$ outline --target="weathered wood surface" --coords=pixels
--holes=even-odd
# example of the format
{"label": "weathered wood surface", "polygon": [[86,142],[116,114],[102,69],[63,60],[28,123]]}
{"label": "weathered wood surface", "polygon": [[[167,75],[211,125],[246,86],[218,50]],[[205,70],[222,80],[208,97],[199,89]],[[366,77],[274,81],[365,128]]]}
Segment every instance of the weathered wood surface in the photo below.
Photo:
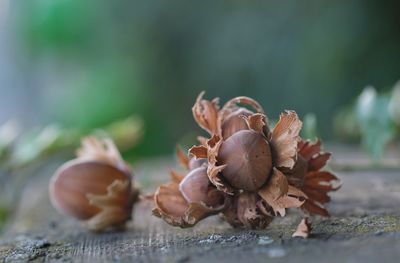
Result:
{"label": "weathered wood surface", "polygon": [[[400,170],[394,169],[398,155],[393,155],[387,160],[391,160],[391,169],[369,169],[361,171],[344,170],[337,172],[343,182],[343,188],[338,192],[333,194],[330,209],[332,217],[328,219],[313,218],[313,235],[308,240],[290,237],[301,218],[301,214],[291,211],[286,218],[277,218],[268,229],[261,231],[252,231],[232,229],[216,217],[207,219],[191,229],[183,229],[174,228],[151,216],[152,203],[143,201],[135,210],[134,221],[129,223],[125,231],[94,234],[86,231],[74,220],[59,215],[50,205],[47,195],[47,180],[55,165],[41,171],[42,176],[35,176],[24,192],[18,213],[0,242],[0,259],[5,262],[29,261],[40,262],[218,262],[380,262],[399,262],[400,254]],[[167,179],[167,168],[172,163],[161,160],[137,164],[137,177],[144,187],[150,191],[158,183]],[[337,168],[350,166],[362,160],[363,166],[369,163],[356,151],[335,149],[337,158],[332,166]]]}

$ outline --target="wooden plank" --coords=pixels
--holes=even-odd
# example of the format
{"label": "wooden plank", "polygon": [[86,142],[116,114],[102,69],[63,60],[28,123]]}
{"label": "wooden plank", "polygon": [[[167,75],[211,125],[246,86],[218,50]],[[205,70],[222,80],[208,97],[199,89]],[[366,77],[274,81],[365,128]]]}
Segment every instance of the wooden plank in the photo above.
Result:
{"label": "wooden plank", "polygon": [[[400,173],[396,170],[343,171],[338,174],[343,179],[343,188],[332,196],[333,202],[329,205],[333,215],[330,219],[313,218],[313,236],[306,240],[290,237],[301,218],[301,214],[291,211],[287,217],[276,219],[267,230],[255,231],[232,229],[217,217],[207,219],[190,229],[173,228],[151,215],[152,202],[143,202],[136,207],[133,222],[129,223],[125,231],[96,234],[85,231],[76,221],[58,214],[51,206],[47,196],[47,184],[49,176],[56,166],[53,164],[40,171],[41,176],[34,177],[24,192],[16,217],[0,244],[0,259],[5,262],[23,261],[48,262],[58,261],[89,262],[265,262],[379,262],[395,262],[400,255]],[[138,164],[141,169],[137,171],[139,181],[150,191],[159,183],[167,179],[167,169],[173,161],[160,159]]]}

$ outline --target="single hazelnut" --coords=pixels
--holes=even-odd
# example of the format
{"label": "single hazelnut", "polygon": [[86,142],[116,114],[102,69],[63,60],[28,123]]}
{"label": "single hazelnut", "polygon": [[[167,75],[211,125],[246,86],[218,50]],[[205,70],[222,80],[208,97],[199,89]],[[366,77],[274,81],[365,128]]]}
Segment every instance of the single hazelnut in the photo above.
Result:
{"label": "single hazelnut", "polygon": [[223,193],[217,190],[210,182],[208,178],[206,166],[202,166],[193,170],[180,182],[179,189],[185,199],[189,203],[203,203],[210,207],[214,207],[220,205],[223,201]]}
{"label": "single hazelnut", "polygon": [[272,166],[272,161],[270,148],[269,144],[265,138],[261,133],[251,130],[242,130],[235,133],[222,143],[218,157],[218,161],[219,165],[226,165],[222,172],[222,175],[230,185],[238,189],[242,189],[248,191],[254,191],[260,188],[267,180],[271,172]]}
{"label": "single hazelnut", "polygon": [[224,140],[228,139],[230,136],[237,132],[241,130],[245,130],[249,129],[247,124],[245,120],[240,116],[245,116],[247,117],[252,115],[253,113],[249,110],[245,108],[239,108],[228,115],[225,119],[222,124],[222,135]]}
{"label": "single hazelnut", "polygon": [[202,166],[206,163],[207,163],[207,159],[205,158],[198,158],[200,159],[195,158],[191,158],[189,162],[189,170],[193,170]]}
{"label": "single hazelnut", "polygon": [[131,218],[132,209],[138,195],[138,191],[133,187],[132,176],[127,166],[122,160],[114,145],[109,141],[105,144],[92,138],[85,140],[86,145],[81,150],[82,154],[77,159],[67,162],[59,168],[51,179],[49,187],[50,200],[55,208],[61,213],[75,218],[84,222],[84,225],[91,230],[98,231],[104,230],[110,227],[114,227],[122,225]]}

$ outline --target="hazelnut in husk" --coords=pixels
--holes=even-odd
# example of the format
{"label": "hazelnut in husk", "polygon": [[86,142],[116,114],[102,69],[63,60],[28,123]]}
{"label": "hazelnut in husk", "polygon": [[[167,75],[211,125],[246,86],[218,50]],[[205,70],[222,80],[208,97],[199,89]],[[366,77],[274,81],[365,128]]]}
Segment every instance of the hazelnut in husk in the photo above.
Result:
{"label": "hazelnut in husk", "polygon": [[271,208],[256,194],[251,193],[247,192],[244,192],[230,198],[227,207],[223,212],[223,217],[228,223],[234,227],[242,228],[259,229],[264,229],[272,222],[273,218],[273,213]]}
{"label": "hazelnut in husk", "polygon": [[60,167],[51,179],[49,189],[50,199],[54,207],[61,213],[75,218],[82,221],[87,228],[94,231],[101,231],[113,227],[123,226],[131,217],[134,202],[138,199],[138,190],[134,187],[132,179],[132,173],[129,167],[123,160],[116,147],[111,140],[100,141],[92,137],[88,137],[83,140],[83,146],[78,152],[78,158],[68,162]]}
{"label": "hazelnut in husk", "polygon": [[[259,103],[249,97],[237,97],[227,102],[221,109],[217,103],[219,99],[214,99],[212,103],[202,98],[203,92],[197,100],[194,108],[193,115],[200,126],[210,133],[211,138],[201,145],[192,147],[190,153],[197,158],[207,158],[207,173],[210,181],[220,190],[232,196],[241,195],[244,191],[261,199],[270,207],[275,215],[285,215],[285,208],[300,207],[305,201],[306,195],[299,189],[289,184],[282,171],[294,169],[297,159],[297,146],[300,139],[299,135],[302,125],[295,111],[285,111],[276,125],[272,130],[269,126],[268,119]],[[207,122],[204,122],[203,116],[207,116]],[[213,127],[206,125],[213,123]],[[212,112],[213,114],[206,114]]]}
{"label": "hazelnut in husk", "polygon": [[338,179],[331,173],[320,171],[331,155],[320,151],[320,143],[314,144],[303,141],[299,135],[302,124],[295,111],[285,111],[275,126],[270,128],[268,119],[258,102],[248,97],[237,97],[227,102],[223,107],[219,107],[219,99],[207,100],[203,99],[204,93],[200,93],[192,109],[194,117],[199,126],[209,133],[209,138],[198,137],[200,144],[189,149],[190,157],[186,156],[182,151],[178,151],[180,163],[188,171],[185,176],[172,172],[172,182],[160,186],[154,196],[156,207],[153,212],[171,225],[183,227],[193,226],[202,219],[213,214],[221,213],[226,221],[234,227],[263,229],[277,216],[285,216],[287,208],[300,208],[312,214],[328,215],[323,205],[330,200],[326,193],[337,189],[331,182]]}
{"label": "hazelnut in husk", "polygon": [[184,155],[182,151],[178,148],[178,156],[182,167],[189,171],[183,175],[173,171],[171,173],[171,182],[159,186],[154,196],[155,208],[152,210],[154,215],[161,218],[170,225],[177,226],[184,228],[193,226],[206,217],[219,213],[224,209],[226,201],[226,197],[224,193],[220,191],[209,181],[207,173],[207,167],[204,160],[198,162],[194,162]]}

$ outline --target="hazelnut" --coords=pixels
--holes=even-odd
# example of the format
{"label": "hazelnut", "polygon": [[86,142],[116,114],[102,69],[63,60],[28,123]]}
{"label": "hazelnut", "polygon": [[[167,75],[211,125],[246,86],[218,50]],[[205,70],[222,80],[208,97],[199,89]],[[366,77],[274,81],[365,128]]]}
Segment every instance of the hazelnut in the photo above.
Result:
{"label": "hazelnut", "polygon": [[137,198],[138,192],[133,186],[132,177],[127,164],[123,162],[114,144],[108,141],[105,144],[93,138],[89,138],[84,140],[84,147],[80,151],[80,155],[77,159],[67,162],[58,169],[50,181],[49,189],[50,199],[54,207],[61,213],[83,221],[85,226],[91,230],[98,231],[104,230],[107,228],[123,225],[131,216],[133,205]]}
{"label": "hazelnut", "polygon": [[265,138],[261,133],[251,130],[242,130],[234,134],[222,143],[218,157],[218,163],[227,167],[222,171],[222,175],[228,182],[232,186],[238,189],[242,189],[248,191],[254,191],[261,187],[267,180],[270,174],[272,167],[271,153],[269,144]]}
{"label": "hazelnut", "polygon": [[185,199],[189,203],[203,203],[208,206],[213,207],[219,205],[223,202],[223,194],[214,187],[213,187],[208,178],[206,165],[193,170],[180,182],[179,189]]}
{"label": "hazelnut", "polygon": [[200,159],[195,158],[191,158],[189,162],[189,170],[193,170],[200,167],[206,163],[207,163],[207,159],[205,158],[198,158]]}
{"label": "hazelnut", "polygon": [[239,108],[228,115],[225,119],[222,124],[222,135],[224,140],[228,139],[231,135],[241,130],[245,130],[249,129],[247,124],[245,120],[240,116],[245,116],[247,117],[253,114],[253,113],[245,108]]}

